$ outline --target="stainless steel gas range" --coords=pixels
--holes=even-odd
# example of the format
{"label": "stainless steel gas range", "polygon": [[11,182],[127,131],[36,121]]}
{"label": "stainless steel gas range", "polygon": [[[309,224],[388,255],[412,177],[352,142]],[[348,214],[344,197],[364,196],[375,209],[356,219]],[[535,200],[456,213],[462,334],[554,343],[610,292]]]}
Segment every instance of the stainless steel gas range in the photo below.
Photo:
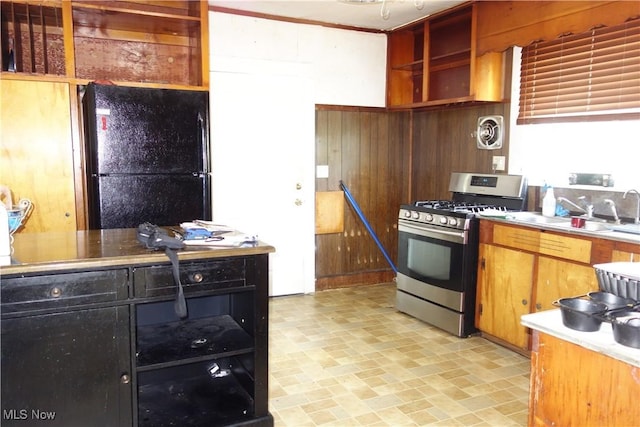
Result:
{"label": "stainless steel gas range", "polygon": [[461,337],[466,337],[477,331],[474,325],[479,228],[477,214],[484,211],[525,211],[527,185],[524,176],[463,173],[453,173],[450,179],[451,200],[427,200],[401,206],[399,213],[398,265],[396,306],[398,310]]}

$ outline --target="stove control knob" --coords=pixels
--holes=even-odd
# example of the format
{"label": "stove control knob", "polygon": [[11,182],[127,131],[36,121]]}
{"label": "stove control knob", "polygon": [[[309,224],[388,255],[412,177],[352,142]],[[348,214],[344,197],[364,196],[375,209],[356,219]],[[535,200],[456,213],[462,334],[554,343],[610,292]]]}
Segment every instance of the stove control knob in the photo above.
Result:
{"label": "stove control knob", "polygon": [[446,216],[445,218],[444,216],[442,217],[440,217],[440,223],[444,225],[446,225],[448,221]]}
{"label": "stove control knob", "polygon": [[403,214],[405,218],[410,218],[411,216],[411,211],[407,210],[405,210]]}
{"label": "stove control knob", "polygon": [[432,214],[428,213],[426,213],[425,216],[425,220],[428,222],[432,222],[433,220],[434,219]]}
{"label": "stove control knob", "polygon": [[419,212],[415,211],[413,211],[412,214],[413,219],[417,219],[415,220],[419,219]]}
{"label": "stove control knob", "polygon": [[458,225],[458,222],[456,218],[449,218],[449,225],[456,226]]}

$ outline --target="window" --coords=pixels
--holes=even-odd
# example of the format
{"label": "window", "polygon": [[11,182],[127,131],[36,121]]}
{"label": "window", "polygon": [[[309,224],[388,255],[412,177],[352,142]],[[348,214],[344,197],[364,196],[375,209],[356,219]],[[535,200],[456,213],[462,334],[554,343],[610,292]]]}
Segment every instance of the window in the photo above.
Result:
{"label": "window", "polygon": [[601,120],[640,119],[640,19],[635,19],[618,26],[595,28],[585,34],[567,35],[551,41],[536,42],[522,49],[519,116],[517,120],[518,124]]}

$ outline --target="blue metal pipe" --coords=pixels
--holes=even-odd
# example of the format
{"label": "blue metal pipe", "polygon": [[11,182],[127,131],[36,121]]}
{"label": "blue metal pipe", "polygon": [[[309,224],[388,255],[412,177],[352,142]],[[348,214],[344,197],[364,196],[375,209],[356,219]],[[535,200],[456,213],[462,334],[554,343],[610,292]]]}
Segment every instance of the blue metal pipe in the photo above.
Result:
{"label": "blue metal pipe", "polygon": [[340,186],[344,193],[348,201],[365,226],[369,233],[372,237],[390,266],[397,275],[398,271],[396,267],[372,228],[358,204],[353,197],[349,191],[344,183],[340,180]]}

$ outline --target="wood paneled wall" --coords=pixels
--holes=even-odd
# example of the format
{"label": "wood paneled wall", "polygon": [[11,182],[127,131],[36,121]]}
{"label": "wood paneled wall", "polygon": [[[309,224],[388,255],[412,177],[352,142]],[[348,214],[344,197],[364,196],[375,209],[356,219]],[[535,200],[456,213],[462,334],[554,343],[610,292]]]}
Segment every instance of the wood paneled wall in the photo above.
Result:
{"label": "wood paneled wall", "polygon": [[[410,112],[388,112],[382,109],[371,109],[318,107],[316,114],[316,164],[329,166],[329,178],[316,178],[316,191],[331,191],[340,190],[340,180],[344,183],[364,214],[385,249],[395,263],[397,252],[397,217],[399,205],[409,200],[410,144]],[[386,281],[393,279],[393,271],[354,210],[349,204],[344,205],[344,232],[316,235],[316,290]]]}
{"label": "wood paneled wall", "polygon": [[451,195],[448,188],[451,172],[466,172],[493,173],[492,166],[493,156],[505,156],[508,170],[509,139],[508,134],[508,125],[505,125],[504,143],[501,149],[493,150],[484,150],[476,148],[476,140],[474,135],[479,117],[490,115],[503,115],[506,124],[509,122],[509,104],[481,104],[465,107],[444,109],[432,111],[415,112],[413,116],[413,133],[412,178],[411,200],[450,199]]}
{"label": "wood paneled wall", "polygon": [[[338,191],[342,180],[360,207],[393,262],[397,263],[397,214],[401,204],[422,199],[450,199],[449,178],[453,171],[492,173],[492,155],[502,155],[508,158],[508,126],[505,127],[505,140],[500,150],[479,150],[472,132],[476,130],[478,117],[489,115],[503,115],[508,124],[509,103],[501,104],[482,104],[429,111],[396,111],[318,106],[316,113],[316,165],[329,165],[329,178],[316,178],[316,191]],[[392,279],[395,274],[352,207],[345,202],[344,211],[344,233],[316,234],[316,290],[384,282]]]}

